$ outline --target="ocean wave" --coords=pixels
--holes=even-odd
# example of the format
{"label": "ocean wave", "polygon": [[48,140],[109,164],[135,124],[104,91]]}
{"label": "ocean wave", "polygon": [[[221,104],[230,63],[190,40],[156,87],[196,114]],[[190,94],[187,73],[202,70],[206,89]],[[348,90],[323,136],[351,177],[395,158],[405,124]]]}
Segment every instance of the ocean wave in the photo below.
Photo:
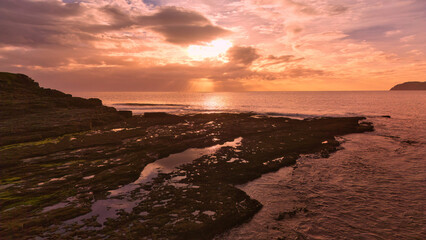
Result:
{"label": "ocean wave", "polygon": [[128,107],[118,107],[116,108],[120,110],[131,111],[163,111],[168,112],[168,110],[172,111],[172,112],[180,110],[185,110],[181,108],[167,107],[146,107],[140,108],[132,107],[134,108]]}
{"label": "ocean wave", "polygon": [[183,107],[187,107],[190,105],[178,104],[162,104],[146,103],[116,103],[112,105],[119,106],[166,106]]}
{"label": "ocean wave", "polygon": [[289,113],[270,112],[269,112],[265,112],[267,113],[258,113],[261,114],[269,116],[279,116],[293,118],[297,118],[302,119],[309,118],[324,117],[328,117],[327,115],[323,115],[307,114]]}
{"label": "ocean wave", "polygon": [[[353,112],[349,112],[342,114],[335,114],[331,113],[327,114],[294,113],[272,111],[248,111],[243,109],[219,108],[203,108],[203,106],[197,105],[185,104],[163,103],[158,104],[156,103],[133,103],[117,103],[111,104],[121,110],[127,110],[134,111],[134,114],[140,114],[145,112],[160,111],[165,112],[172,113],[176,114],[178,112],[181,114],[189,113],[187,114],[200,113],[219,113],[223,112],[232,113],[252,113],[258,115],[273,117],[286,117],[296,119],[316,118],[333,117],[351,117],[360,116],[362,115]],[[370,118],[378,118],[389,117],[386,115],[364,115],[365,117]]]}

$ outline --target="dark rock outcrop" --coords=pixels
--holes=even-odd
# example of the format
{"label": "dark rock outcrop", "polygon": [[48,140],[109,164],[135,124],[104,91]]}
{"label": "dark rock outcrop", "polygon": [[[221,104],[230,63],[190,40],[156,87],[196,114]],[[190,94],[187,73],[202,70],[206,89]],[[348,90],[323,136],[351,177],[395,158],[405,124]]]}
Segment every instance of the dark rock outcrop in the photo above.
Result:
{"label": "dark rock outcrop", "polygon": [[146,112],[145,114],[144,112],[144,117],[149,118],[164,118],[172,116],[172,115],[169,114],[164,112]]}
{"label": "dark rock outcrop", "polygon": [[117,112],[115,108],[103,106],[101,100],[93,98],[87,99],[77,97],[55,90],[40,87],[38,83],[33,80],[26,75],[0,72],[0,145],[39,140],[48,137],[55,137],[67,133],[88,130],[95,126],[99,126],[104,124],[118,121],[131,116],[131,112],[124,113]]}
{"label": "dark rock outcrop", "polygon": [[[322,156],[336,151],[339,144],[333,136],[374,130],[362,117],[344,118],[324,118],[301,120],[273,117],[256,118],[250,113],[233,114],[227,113],[211,113],[213,114],[167,115],[135,116],[124,121],[89,131],[31,142],[0,147],[0,236],[6,236],[10,239],[31,239],[37,236],[44,239],[208,239],[250,219],[263,205],[233,185],[255,180],[263,174],[275,171],[282,167],[294,164],[300,154],[316,153]],[[133,185],[148,164],[185,151],[190,149],[205,149],[204,155],[190,154],[181,156],[192,160],[170,172],[163,172],[149,182]],[[91,217],[92,207],[98,203],[111,203],[112,210],[116,205],[133,206],[129,210],[117,209],[116,216],[110,215],[104,224],[97,221],[103,217]],[[277,220],[293,217],[306,209],[298,208],[279,214]],[[120,195],[111,196],[110,192],[119,189]],[[83,222],[75,221],[81,217]]]}
{"label": "dark rock outcrop", "polygon": [[394,90],[426,90],[426,81],[424,82],[407,82],[400,84],[396,85],[390,89],[391,91]]}

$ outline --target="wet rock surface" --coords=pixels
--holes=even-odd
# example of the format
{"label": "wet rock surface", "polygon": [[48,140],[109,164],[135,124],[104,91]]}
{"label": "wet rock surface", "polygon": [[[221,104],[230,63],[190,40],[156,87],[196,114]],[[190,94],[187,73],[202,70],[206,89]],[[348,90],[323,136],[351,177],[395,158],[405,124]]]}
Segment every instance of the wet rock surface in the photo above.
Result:
{"label": "wet rock surface", "polygon": [[[338,135],[372,130],[371,125],[358,123],[364,118],[330,118],[298,120],[282,118],[258,117],[248,114],[204,114],[177,116],[164,114],[133,117],[124,121],[86,131],[30,142],[0,146],[2,159],[0,196],[1,216],[0,234],[11,238],[40,237],[49,239],[62,238],[119,238],[124,236],[131,239],[151,238],[166,239],[208,239],[219,233],[248,220],[261,208],[261,204],[233,186],[258,178],[263,174],[293,164],[300,154],[318,152],[325,155],[335,150],[339,143],[333,138]],[[149,181],[137,182],[144,168],[149,164],[189,149],[201,149],[221,145],[215,151],[199,156],[165,173],[160,173]],[[127,191],[118,191],[131,183],[135,184]],[[225,142],[231,142],[239,139],[239,144],[226,146]]]}

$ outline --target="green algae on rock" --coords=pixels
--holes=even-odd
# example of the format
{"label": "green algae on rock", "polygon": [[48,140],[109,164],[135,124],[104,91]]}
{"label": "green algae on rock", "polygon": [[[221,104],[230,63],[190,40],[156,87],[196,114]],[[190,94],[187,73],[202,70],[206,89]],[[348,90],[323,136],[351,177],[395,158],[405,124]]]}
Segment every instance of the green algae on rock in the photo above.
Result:
{"label": "green algae on rock", "polygon": [[[262,206],[234,186],[254,179],[265,173],[293,164],[300,154],[319,152],[326,157],[328,153],[335,151],[338,143],[333,136],[372,130],[370,124],[362,123],[363,118],[328,118],[301,120],[282,118],[255,118],[251,113],[241,114],[202,114],[178,116],[166,115],[145,117],[137,116],[125,121],[73,135],[71,140],[49,141],[45,144],[18,144],[1,147],[0,153],[13,163],[2,169],[2,183],[13,183],[1,191],[0,200],[1,221],[0,234],[14,238],[41,236],[47,238],[63,237],[74,238],[118,238],[123,235],[131,239],[149,238],[184,239],[210,238],[251,218]],[[113,191],[136,181],[147,164],[191,148],[206,148],[238,139],[242,142],[234,146],[225,146],[191,160],[170,172],[160,173],[150,181],[135,185],[130,191],[115,195]],[[93,214],[93,206],[98,202],[118,206],[110,216],[100,221],[101,213]]]}

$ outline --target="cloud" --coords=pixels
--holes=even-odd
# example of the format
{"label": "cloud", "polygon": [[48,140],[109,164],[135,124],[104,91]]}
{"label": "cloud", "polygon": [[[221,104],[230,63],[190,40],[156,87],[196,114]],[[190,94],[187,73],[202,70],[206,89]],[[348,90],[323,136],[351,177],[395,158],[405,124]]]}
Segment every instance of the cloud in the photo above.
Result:
{"label": "cloud", "polygon": [[111,22],[108,24],[95,24],[86,26],[85,29],[87,29],[91,32],[96,32],[113,31],[128,28],[143,28],[151,30],[160,34],[165,37],[165,40],[170,43],[182,45],[195,44],[203,42],[208,42],[217,38],[231,33],[230,31],[213,24],[204,16],[197,12],[171,6],[161,8],[155,13],[151,15],[140,15],[132,17],[122,11],[122,10],[112,6],[106,6],[100,9],[100,10],[111,18]]}
{"label": "cloud", "polygon": [[[74,3],[62,3],[57,1],[1,0],[0,5],[0,44],[36,47],[41,46],[55,46],[86,45],[93,41],[102,40],[100,34],[127,29],[136,29],[140,28],[153,31],[165,37],[166,42],[175,44],[184,45],[210,41],[232,32],[214,24],[200,13],[175,7],[163,7],[153,14],[145,14],[133,15],[116,6],[109,5],[90,8],[84,4]],[[87,16],[92,16],[93,20],[87,22]]]}
{"label": "cloud", "polygon": [[329,14],[332,15],[337,15],[345,13],[348,9],[348,7],[340,5],[331,5],[329,8]]}
{"label": "cloud", "polygon": [[228,50],[228,56],[231,62],[235,64],[247,66],[260,57],[260,56],[255,48],[248,46],[249,47],[238,46],[234,46]]}
{"label": "cloud", "polygon": [[176,25],[174,26],[165,26],[153,27],[152,30],[161,34],[166,37],[166,41],[171,43],[183,45],[194,44],[211,41],[221,36],[223,36],[229,33],[229,31],[219,27],[211,25],[198,26],[196,25]]}
{"label": "cloud", "polygon": [[171,43],[185,45],[190,44],[194,44],[202,42],[208,42],[221,36],[229,34],[230,31],[214,25],[205,17],[199,13],[174,7],[165,7],[160,9],[157,13],[147,16],[140,16],[136,18],[137,22],[137,25],[150,27],[154,31],[159,33],[166,37],[166,41]]}
{"label": "cloud", "polygon": [[344,33],[348,35],[347,39],[348,38],[358,40],[367,40],[372,41],[377,40],[381,40],[386,33],[393,30],[393,26],[389,25],[378,25],[374,26],[371,26],[363,27],[356,29],[350,30]]}
{"label": "cloud", "polygon": [[[65,36],[70,35],[70,22],[67,21],[68,18],[81,14],[83,10],[79,4],[63,4],[57,1],[49,1],[43,2],[39,1],[17,0],[2,0],[0,3],[0,44],[19,45],[35,46],[57,44],[61,36]],[[80,39],[91,39],[87,34],[74,32]]]}
{"label": "cloud", "polygon": [[301,60],[304,58],[297,58],[293,55],[283,55],[279,56],[269,55],[266,59],[270,61],[271,62],[278,63],[289,62]]}
{"label": "cloud", "polygon": [[417,56],[421,56],[425,54],[420,50],[416,49],[414,49],[407,52],[407,53]]}
{"label": "cloud", "polygon": [[0,48],[0,56],[4,56],[0,60],[0,66],[4,67],[21,65],[26,67],[28,69],[38,69],[47,71],[52,70],[62,71],[74,68],[78,66],[87,68],[93,66],[98,66],[102,67],[107,66],[129,66],[133,63],[120,56],[106,56],[95,49],[60,49],[54,48],[48,49],[40,48],[29,50],[22,48],[18,48],[7,50]]}
{"label": "cloud", "polygon": [[306,4],[298,2],[291,0],[284,0],[284,4],[288,6],[293,7],[296,11],[297,12],[302,14],[311,15],[317,15],[318,13],[318,11],[312,7]]}
{"label": "cloud", "polygon": [[[17,0],[2,0],[0,3],[0,8],[3,14],[7,14],[8,17],[16,17],[18,12],[28,17],[36,17],[40,15],[55,16],[72,16],[78,14],[81,10],[80,5],[76,3],[72,3],[64,4],[59,1],[39,1]],[[6,9],[9,10],[14,9],[19,11],[8,12]],[[18,18],[14,18],[13,20],[21,20]],[[5,17],[5,15],[2,16]]]}
{"label": "cloud", "polygon": [[285,62],[292,61],[290,60],[294,59],[294,55],[286,55],[278,56],[270,55],[266,58],[269,60],[276,61],[280,61],[281,63],[281,61]]}
{"label": "cloud", "polygon": [[[291,55],[271,55],[263,57],[259,54],[259,50],[253,46],[244,46],[236,45],[227,50],[226,55],[230,61],[224,62],[207,59],[190,65],[183,63],[178,64],[174,63],[156,64],[150,63],[143,65],[138,60],[123,56],[104,55],[98,49],[63,49],[59,55],[57,48],[27,50],[23,48],[0,48],[0,65],[6,66],[4,70],[28,74],[36,79],[42,79],[44,84],[50,87],[75,91],[183,91],[191,88],[192,83],[205,79],[211,82],[215,91],[239,91],[250,90],[250,83],[298,78],[322,75],[324,71],[312,69],[306,66],[295,66],[289,64],[303,59]],[[280,64],[281,70],[271,72],[266,68],[260,69],[252,68],[261,64]],[[28,57],[22,59],[23,54]]]}
{"label": "cloud", "polygon": [[401,30],[393,30],[385,32],[385,36],[388,36],[386,37],[397,35],[401,33]]}
{"label": "cloud", "polygon": [[407,36],[400,38],[400,42],[401,42],[405,43],[410,42],[414,40],[415,40],[416,35],[411,35]]}
{"label": "cloud", "polygon": [[299,67],[297,68],[295,68],[284,71],[284,74],[288,76],[288,77],[295,78],[305,77],[320,76],[325,75],[327,72],[323,70],[314,69]]}
{"label": "cloud", "polygon": [[143,16],[136,17],[138,24],[148,26],[166,26],[197,25],[211,25],[211,22],[205,17],[199,13],[193,11],[189,11],[184,9],[171,6],[172,7],[165,7],[161,9],[153,15]]}
{"label": "cloud", "polygon": [[297,58],[293,55],[283,55],[279,56],[269,55],[269,56],[264,58],[262,62],[261,67],[263,68],[275,65],[279,65],[303,60],[305,58]]}
{"label": "cloud", "polygon": [[[181,0],[0,0],[0,65],[3,71],[23,72],[32,76],[46,86],[64,90],[121,91],[135,90],[144,91],[177,91],[184,90],[196,81],[207,81],[215,86],[215,90],[302,90],[308,88],[312,90],[343,89],[380,89],[380,84],[405,78],[420,79],[424,76],[424,63],[426,50],[425,35],[421,28],[426,24],[425,0],[378,0],[366,5],[364,1],[338,0],[248,0],[230,1]],[[189,55],[186,46],[190,44],[203,45],[212,40],[223,37],[235,45],[226,53],[221,55],[221,60],[228,59],[226,63],[214,58],[194,61]],[[370,72],[384,72],[390,69],[398,69],[372,86],[377,79]]]}

